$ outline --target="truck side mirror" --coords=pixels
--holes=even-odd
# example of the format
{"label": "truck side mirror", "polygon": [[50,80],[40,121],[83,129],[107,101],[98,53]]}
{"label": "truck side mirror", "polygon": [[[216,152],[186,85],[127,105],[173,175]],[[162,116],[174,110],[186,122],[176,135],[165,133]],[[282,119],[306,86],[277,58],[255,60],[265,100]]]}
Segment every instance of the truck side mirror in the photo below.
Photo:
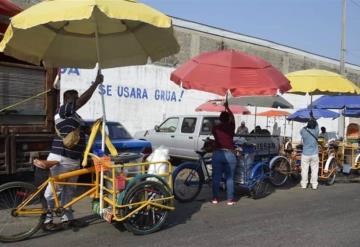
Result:
{"label": "truck side mirror", "polygon": [[154,128],[156,132],[160,132],[160,129],[158,125],[157,126],[156,124]]}

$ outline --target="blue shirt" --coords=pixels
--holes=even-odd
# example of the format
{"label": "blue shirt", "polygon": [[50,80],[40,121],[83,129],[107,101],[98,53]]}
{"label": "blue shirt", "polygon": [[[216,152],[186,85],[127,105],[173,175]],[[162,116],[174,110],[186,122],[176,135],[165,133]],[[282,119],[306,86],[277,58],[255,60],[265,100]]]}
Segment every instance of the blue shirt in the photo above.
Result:
{"label": "blue shirt", "polygon": [[[309,129],[305,127],[301,129],[300,133],[303,141],[303,149],[302,153],[309,156],[318,154],[318,145],[317,138],[319,134],[319,128],[317,124],[315,128],[316,129]],[[309,130],[316,138],[316,139],[308,132]]]}

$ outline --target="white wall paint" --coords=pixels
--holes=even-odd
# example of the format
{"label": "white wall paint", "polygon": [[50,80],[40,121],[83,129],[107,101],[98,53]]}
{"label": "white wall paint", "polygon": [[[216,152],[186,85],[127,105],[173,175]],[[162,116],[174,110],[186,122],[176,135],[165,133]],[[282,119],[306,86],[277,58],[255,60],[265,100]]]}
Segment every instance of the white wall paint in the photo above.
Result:
{"label": "white wall paint", "polygon": [[[170,74],[175,69],[153,65],[146,65],[144,66],[136,66],[108,69],[102,71],[105,79],[103,85],[112,90],[105,93],[105,99],[107,119],[121,122],[132,134],[138,131],[152,128],[157,124],[161,123],[168,116],[180,114],[195,114],[194,109],[199,105],[210,99],[214,99],[219,98],[219,96],[195,90],[184,90],[169,80]],[[89,87],[96,76],[96,70],[74,69],[63,69],[61,77],[61,93],[69,89],[75,89],[82,93]],[[100,90],[99,88],[90,100],[79,112],[82,117],[88,119],[95,119],[102,116]],[[310,97],[290,94],[286,94],[282,96],[295,106],[295,109],[286,110],[292,113],[297,109],[306,107],[310,102]],[[294,121],[293,132],[291,122],[286,121],[286,136],[291,136],[292,133],[295,141],[300,141],[299,130],[305,125]],[[324,119],[318,121],[320,126],[325,126],[328,131],[337,131],[338,120]],[[237,127],[243,119],[250,130],[254,128],[254,115],[243,116],[241,115],[236,115],[236,119]],[[269,118],[268,123],[268,129],[272,132],[275,121],[284,135],[284,117],[278,118]],[[138,90],[142,97],[124,97],[124,91],[126,87],[129,89]],[[266,129],[266,117],[257,117],[257,124]],[[161,92],[163,92],[168,95],[168,100],[156,98]],[[268,110],[267,108],[257,107],[257,113]],[[248,107],[251,112],[254,113],[254,107]],[[313,100],[317,99],[320,96],[314,96]]]}
{"label": "white wall paint", "polygon": [[[185,90],[169,80],[171,72],[175,69],[154,65],[147,65],[143,66],[136,66],[108,69],[102,71],[104,78],[103,86],[111,88],[111,92],[109,92],[105,95],[106,115],[108,120],[120,121],[132,134],[138,131],[153,128],[155,124],[159,124],[168,116],[179,114],[195,114],[194,109],[199,105],[210,99],[218,98],[220,96],[194,90]],[[75,89],[82,93],[89,87],[96,76],[96,70],[74,69],[63,69],[61,76],[61,94],[68,89]],[[84,118],[95,119],[102,116],[100,89],[98,89],[89,102],[79,110],[79,114]],[[139,98],[135,97],[124,97],[124,87],[131,89],[140,90],[142,96],[148,96]],[[168,95],[168,100],[162,100],[159,96],[162,92]],[[120,92],[120,97],[117,91],[119,86]]]}

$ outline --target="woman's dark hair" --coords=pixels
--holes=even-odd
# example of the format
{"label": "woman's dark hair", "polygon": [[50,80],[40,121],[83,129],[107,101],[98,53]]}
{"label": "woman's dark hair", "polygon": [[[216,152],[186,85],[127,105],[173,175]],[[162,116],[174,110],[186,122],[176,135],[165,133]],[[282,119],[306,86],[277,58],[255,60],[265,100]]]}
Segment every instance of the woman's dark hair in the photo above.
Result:
{"label": "woman's dark hair", "polygon": [[317,123],[315,119],[311,118],[308,122],[307,124],[307,128],[311,129],[315,129],[317,125]]}
{"label": "woman's dark hair", "polygon": [[222,111],[219,117],[220,121],[224,123],[225,122],[229,122],[230,118],[230,116],[228,112],[224,111]]}

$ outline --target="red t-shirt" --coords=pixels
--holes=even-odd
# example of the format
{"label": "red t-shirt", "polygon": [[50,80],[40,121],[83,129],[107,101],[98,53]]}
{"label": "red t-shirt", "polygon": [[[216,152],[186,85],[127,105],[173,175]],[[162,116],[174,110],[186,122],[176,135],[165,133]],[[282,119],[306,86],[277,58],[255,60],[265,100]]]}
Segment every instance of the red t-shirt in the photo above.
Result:
{"label": "red t-shirt", "polygon": [[221,148],[233,150],[234,148],[234,144],[233,140],[235,129],[235,123],[233,122],[231,123],[220,123],[220,124],[213,127],[212,132],[213,135],[215,139],[216,147],[214,148],[221,149]]}

